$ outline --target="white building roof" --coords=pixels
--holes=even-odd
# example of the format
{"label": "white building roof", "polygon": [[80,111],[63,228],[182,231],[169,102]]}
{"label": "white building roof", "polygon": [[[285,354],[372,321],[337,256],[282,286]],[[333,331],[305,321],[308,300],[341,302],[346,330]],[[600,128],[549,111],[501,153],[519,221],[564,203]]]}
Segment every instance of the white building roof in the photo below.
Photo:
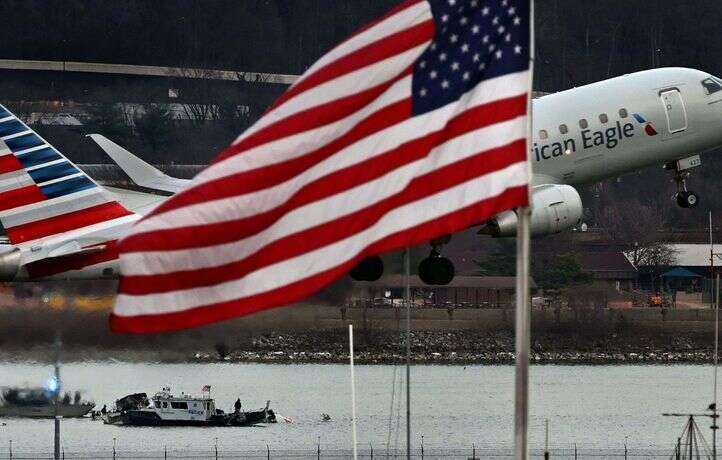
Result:
{"label": "white building roof", "polygon": [[[708,244],[668,243],[667,245],[674,249],[675,253],[675,266],[706,267],[710,266],[710,245]],[[718,258],[715,261],[715,265],[722,265],[722,259]],[[722,252],[722,246],[718,246],[715,252]],[[630,254],[625,252],[625,256],[631,261]]]}

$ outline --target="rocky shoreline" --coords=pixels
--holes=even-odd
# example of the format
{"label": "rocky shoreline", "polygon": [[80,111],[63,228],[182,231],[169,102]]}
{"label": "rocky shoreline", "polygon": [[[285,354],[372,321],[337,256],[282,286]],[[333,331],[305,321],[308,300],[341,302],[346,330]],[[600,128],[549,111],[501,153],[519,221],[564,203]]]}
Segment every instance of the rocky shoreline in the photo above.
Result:
{"label": "rocky shoreline", "polygon": [[[550,334],[533,339],[532,362],[539,364],[632,364],[711,363],[713,358],[710,338],[705,335],[688,335],[671,338],[642,334],[612,334],[594,338],[554,334]],[[321,334],[269,334],[253,338],[234,347],[219,342],[213,351],[198,351],[193,356],[193,361],[202,362],[311,363],[348,363],[347,337],[339,332]],[[461,365],[472,364],[505,365],[514,363],[514,337],[510,330],[491,333],[453,332],[417,332],[412,333],[412,362],[419,364],[450,364]],[[403,335],[373,332],[357,338],[355,361],[360,364],[400,364],[405,362],[405,347]]]}

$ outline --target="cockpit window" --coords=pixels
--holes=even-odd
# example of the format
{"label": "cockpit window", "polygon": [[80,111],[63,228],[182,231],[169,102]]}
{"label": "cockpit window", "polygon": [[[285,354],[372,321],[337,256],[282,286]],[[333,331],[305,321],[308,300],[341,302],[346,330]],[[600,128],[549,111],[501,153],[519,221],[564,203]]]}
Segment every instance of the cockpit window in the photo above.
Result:
{"label": "cockpit window", "polygon": [[722,84],[714,78],[708,78],[704,80],[703,79],[702,84],[707,94],[712,94],[717,92],[722,91]]}

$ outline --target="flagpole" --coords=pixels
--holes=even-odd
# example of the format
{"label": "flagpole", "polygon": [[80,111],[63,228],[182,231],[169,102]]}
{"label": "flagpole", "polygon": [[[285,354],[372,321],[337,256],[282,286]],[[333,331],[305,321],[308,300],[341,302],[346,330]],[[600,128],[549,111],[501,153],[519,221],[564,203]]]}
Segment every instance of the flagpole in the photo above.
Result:
{"label": "flagpole", "polygon": [[356,415],[355,387],[354,364],[354,354],[353,331],[353,324],[349,324],[349,340],[350,362],[351,397],[352,413],[352,431],[353,453],[354,460],[357,460],[357,438]]}
{"label": "flagpole", "polygon": [[406,433],[407,459],[411,460],[411,436],[410,381],[411,344],[410,343],[411,320],[410,305],[410,248],[406,247],[404,256],[405,274],[405,294],[406,316]]}
{"label": "flagpole", "polygon": [[[528,460],[529,378],[530,336],[530,312],[529,291],[530,267],[530,229],[531,207],[525,207],[517,210],[518,218],[517,241],[516,282],[515,347],[516,356],[515,371],[515,425],[514,429],[515,441],[515,460]],[[527,155],[529,155],[533,133],[533,76],[535,49],[534,36],[534,0],[529,1],[529,26],[530,30],[529,51],[529,91],[527,107]],[[531,166],[528,167],[529,183],[531,186]]]}

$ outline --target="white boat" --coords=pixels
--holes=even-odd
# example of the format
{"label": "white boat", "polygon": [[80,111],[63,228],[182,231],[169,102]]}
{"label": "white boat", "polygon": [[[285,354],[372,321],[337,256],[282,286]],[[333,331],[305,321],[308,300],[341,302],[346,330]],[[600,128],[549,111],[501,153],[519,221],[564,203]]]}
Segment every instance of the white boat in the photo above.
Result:
{"label": "white boat", "polygon": [[[150,398],[138,397],[145,394],[131,395],[116,402],[116,410],[104,415],[103,420],[108,424],[139,426],[249,426],[264,423],[272,423],[276,421],[274,412],[269,408],[270,400],[265,408],[258,411],[248,412],[239,411],[227,414],[216,408],[214,399],[207,395],[196,397],[182,393],[178,397],[172,394],[169,387],[165,387]],[[134,407],[128,407],[128,398],[132,399]]]}

